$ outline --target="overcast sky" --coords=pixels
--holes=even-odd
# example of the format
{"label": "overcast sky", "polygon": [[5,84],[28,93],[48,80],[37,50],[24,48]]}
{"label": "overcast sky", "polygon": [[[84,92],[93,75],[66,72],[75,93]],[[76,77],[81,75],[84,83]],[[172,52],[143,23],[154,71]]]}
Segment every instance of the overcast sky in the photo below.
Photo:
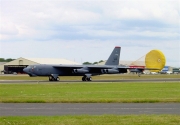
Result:
{"label": "overcast sky", "polygon": [[161,50],[166,57],[167,62],[166,65],[180,67],[180,0],[70,0],[0,0],[0,58],[17,58],[21,57],[42,58],[63,58],[81,63],[86,61],[93,62],[101,60],[106,60],[115,46],[120,46],[122,47],[120,60],[127,60],[134,61],[143,56],[151,50],[156,49]]}

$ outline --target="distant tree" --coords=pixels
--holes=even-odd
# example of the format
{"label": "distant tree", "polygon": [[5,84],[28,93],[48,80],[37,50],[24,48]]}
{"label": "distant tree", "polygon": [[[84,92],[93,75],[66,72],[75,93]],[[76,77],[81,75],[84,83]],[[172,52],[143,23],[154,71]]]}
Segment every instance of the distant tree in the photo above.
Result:
{"label": "distant tree", "polygon": [[101,60],[98,62],[93,62],[95,63],[88,62],[84,62],[83,65],[94,65],[105,61]]}
{"label": "distant tree", "polygon": [[91,65],[93,63],[88,62],[84,62],[83,65]]}
{"label": "distant tree", "polygon": [[14,60],[16,59],[7,58],[9,59],[0,58],[0,62],[9,62]]}
{"label": "distant tree", "polygon": [[0,62],[6,62],[6,60],[4,58],[0,58]]}
{"label": "distant tree", "polygon": [[104,62],[103,60],[100,60],[99,63]]}
{"label": "distant tree", "polygon": [[98,64],[98,62],[94,62],[93,64]]}
{"label": "distant tree", "polygon": [[5,60],[8,62],[15,60],[16,59],[14,59],[9,58]]}

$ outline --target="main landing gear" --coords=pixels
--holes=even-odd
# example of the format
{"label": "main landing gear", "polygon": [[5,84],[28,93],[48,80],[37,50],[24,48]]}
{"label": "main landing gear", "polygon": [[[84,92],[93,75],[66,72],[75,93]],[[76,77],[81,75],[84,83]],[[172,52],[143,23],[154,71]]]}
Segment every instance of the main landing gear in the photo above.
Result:
{"label": "main landing gear", "polygon": [[53,76],[49,76],[49,81],[59,81],[60,80],[59,77],[55,78]]}
{"label": "main landing gear", "polygon": [[82,79],[82,81],[92,81],[92,78],[91,77],[83,76]]}
{"label": "main landing gear", "polygon": [[[58,74],[51,74],[49,77],[49,81],[59,81],[60,79],[58,76]],[[91,74],[86,74],[82,77],[82,81],[92,81]]]}

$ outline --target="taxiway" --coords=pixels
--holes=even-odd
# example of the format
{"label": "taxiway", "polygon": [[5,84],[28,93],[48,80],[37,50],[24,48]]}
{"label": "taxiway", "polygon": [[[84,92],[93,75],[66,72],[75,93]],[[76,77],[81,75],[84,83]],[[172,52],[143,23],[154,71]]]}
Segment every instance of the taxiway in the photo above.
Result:
{"label": "taxiway", "polygon": [[0,103],[0,116],[45,116],[66,115],[94,115],[113,114],[121,115],[142,114],[173,114],[180,115],[180,103]]}
{"label": "taxiway", "polygon": [[[176,82],[180,82],[180,78],[159,78],[157,79],[126,79],[110,80],[100,80],[86,81],[87,83],[89,82],[93,82],[91,83],[96,82],[171,82],[169,81]],[[5,83],[45,83],[50,82],[50,81],[40,80],[0,80],[0,84]],[[61,81],[51,81],[53,83],[53,82],[56,83],[67,82],[65,83],[69,82],[76,83],[83,82],[85,81],[80,81],[76,80],[78,81],[73,80],[69,81],[71,80],[63,80]]]}

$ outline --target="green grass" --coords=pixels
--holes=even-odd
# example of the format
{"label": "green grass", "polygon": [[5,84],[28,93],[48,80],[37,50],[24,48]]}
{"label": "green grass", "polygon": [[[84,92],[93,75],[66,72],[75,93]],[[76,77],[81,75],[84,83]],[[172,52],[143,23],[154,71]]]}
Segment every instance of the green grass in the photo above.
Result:
{"label": "green grass", "polygon": [[17,117],[0,117],[0,125],[180,125],[180,116],[176,115],[127,115],[123,116],[119,115],[106,115],[94,116],[84,115],[82,116],[35,116],[21,117],[15,116]]}
{"label": "green grass", "polygon": [[[180,78],[180,74],[173,74],[169,75],[165,74],[153,75],[141,75],[141,77],[139,77],[135,74],[111,74],[113,75],[108,75],[92,76],[93,80],[115,80],[130,79],[147,79],[162,78],[160,79],[165,78]],[[27,75],[16,75],[12,76],[14,75],[7,76],[1,75],[0,78],[0,80],[48,80],[48,77],[30,77]],[[81,81],[82,76],[60,76],[60,79],[63,80],[77,80]]]}
{"label": "green grass", "polygon": [[90,103],[101,103],[122,102],[145,103],[152,102],[150,103],[159,102],[180,102],[180,86],[179,82],[170,82],[136,83],[123,83],[119,82],[115,83],[112,82],[108,83],[93,83],[89,82],[73,83],[58,83],[55,82],[51,83],[44,83],[38,84],[34,83],[32,84],[28,83],[20,84],[0,84],[0,102],[24,102],[33,103],[39,102],[43,103],[48,102],[64,102],[69,103],[73,102]]}

